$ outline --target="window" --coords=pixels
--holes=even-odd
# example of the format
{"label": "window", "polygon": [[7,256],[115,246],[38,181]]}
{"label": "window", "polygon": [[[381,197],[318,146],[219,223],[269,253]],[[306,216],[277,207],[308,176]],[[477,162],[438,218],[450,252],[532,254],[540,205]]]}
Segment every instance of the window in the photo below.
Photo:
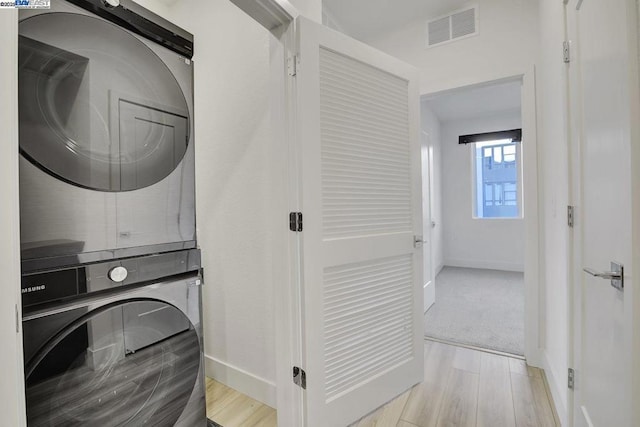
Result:
{"label": "window", "polygon": [[520,211],[521,192],[520,177],[520,142],[505,139],[481,142],[476,142],[472,150],[474,162],[474,185],[475,191],[474,216],[478,218],[517,218],[521,216]]}

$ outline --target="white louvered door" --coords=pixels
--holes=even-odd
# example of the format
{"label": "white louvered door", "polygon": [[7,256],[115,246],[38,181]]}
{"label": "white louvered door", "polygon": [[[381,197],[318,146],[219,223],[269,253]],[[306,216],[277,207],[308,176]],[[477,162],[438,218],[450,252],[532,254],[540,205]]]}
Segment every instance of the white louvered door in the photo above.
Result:
{"label": "white louvered door", "polygon": [[307,375],[305,419],[309,427],[346,426],[423,380],[422,249],[414,246],[414,236],[422,236],[418,75],[415,69],[370,47],[303,18],[296,21],[299,64],[295,78],[296,100],[297,145],[300,169],[300,203],[304,218],[304,231],[300,233],[303,365]]}

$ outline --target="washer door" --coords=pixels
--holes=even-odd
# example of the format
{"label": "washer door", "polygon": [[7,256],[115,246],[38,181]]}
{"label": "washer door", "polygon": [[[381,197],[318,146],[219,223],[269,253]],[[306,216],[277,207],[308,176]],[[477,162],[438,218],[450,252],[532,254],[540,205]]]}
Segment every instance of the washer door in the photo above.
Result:
{"label": "washer door", "polygon": [[[68,426],[83,425],[106,426],[173,426],[179,419],[190,399],[198,378],[201,360],[199,337],[186,316],[172,305],[152,300],[137,300],[107,306],[83,316],[66,327],[36,352],[26,366],[26,394],[28,426]],[[135,351],[130,348],[130,343],[137,343]]]}
{"label": "washer door", "polygon": [[187,102],[175,77],[160,58],[142,41],[120,27],[96,17],[70,13],[47,13],[24,19],[19,24],[19,96],[20,148],[24,156],[47,173],[65,181],[86,188],[105,191],[126,191],[147,187],[167,177],[180,163],[187,149],[190,128]]}

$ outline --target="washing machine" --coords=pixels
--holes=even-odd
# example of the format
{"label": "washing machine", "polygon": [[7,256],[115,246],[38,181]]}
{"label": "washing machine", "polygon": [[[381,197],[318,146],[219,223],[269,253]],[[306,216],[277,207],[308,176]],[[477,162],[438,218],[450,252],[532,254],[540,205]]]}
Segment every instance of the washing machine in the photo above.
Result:
{"label": "washing machine", "polygon": [[129,0],[54,0],[50,9],[24,9],[19,14],[19,110],[21,253],[23,272],[164,252],[195,248],[195,192],[193,110],[193,35]]}
{"label": "washing machine", "polygon": [[194,250],[185,251],[34,273],[23,277],[24,308],[23,327],[27,420],[29,426],[109,426],[206,427],[202,342],[201,289],[202,282],[199,270],[199,252]]}

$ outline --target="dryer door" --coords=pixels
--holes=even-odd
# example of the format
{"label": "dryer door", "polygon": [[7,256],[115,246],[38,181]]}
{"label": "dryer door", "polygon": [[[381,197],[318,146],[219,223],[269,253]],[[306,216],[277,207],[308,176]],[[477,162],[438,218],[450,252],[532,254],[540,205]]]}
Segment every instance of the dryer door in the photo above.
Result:
{"label": "dryer door", "polygon": [[[46,340],[32,355],[25,368],[28,426],[59,426],[82,425],[107,426],[174,426],[181,419],[191,400],[194,389],[198,388],[201,357],[199,336],[187,317],[172,305],[153,300],[137,300],[108,305],[86,314],[67,324],[54,336]],[[56,317],[67,318],[64,313],[29,321],[25,326],[25,343],[42,329],[38,322],[56,323]],[[132,342],[139,343],[134,351],[126,345]]]}
{"label": "dryer door", "polygon": [[20,146],[23,155],[42,170],[62,180],[84,188],[105,191],[128,191],[151,186],[168,176],[181,162],[187,149],[190,131],[188,106],[183,92],[175,77],[164,62],[142,41],[120,27],[97,17],[73,13],[45,13],[24,19],[19,23],[19,90]]}

